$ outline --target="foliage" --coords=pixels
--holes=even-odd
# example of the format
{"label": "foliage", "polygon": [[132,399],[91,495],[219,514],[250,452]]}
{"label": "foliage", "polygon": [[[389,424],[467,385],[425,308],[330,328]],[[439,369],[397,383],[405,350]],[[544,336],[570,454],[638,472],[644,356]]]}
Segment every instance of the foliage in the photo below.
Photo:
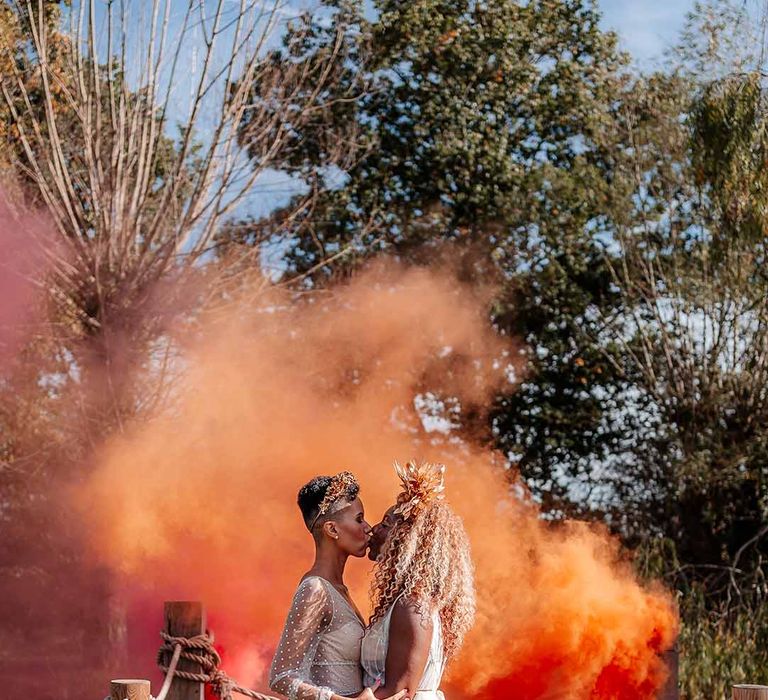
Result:
{"label": "foliage", "polygon": [[729,614],[711,610],[706,602],[706,594],[702,591],[696,591],[687,597],[681,611],[681,635],[679,640],[681,697],[685,700],[695,700],[699,698],[711,698],[715,700],[729,700],[732,686],[739,683],[753,684],[766,682],[768,630],[768,613],[763,600],[739,608]]}
{"label": "foliage", "polygon": [[[576,475],[589,471],[589,461],[615,448],[620,436],[605,417],[609,410],[600,393],[613,393],[612,367],[601,361],[574,326],[591,322],[585,312],[591,302],[611,307],[616,298],[593,225],[612,198],[612,153],[604,135],[615,118],[616,102],[626,87],[625,58],[617,52],[614,35],[599,30],[597,8],[590,2],[453,2],[424,0],[410,4],[375,2],[375,18],[365,19],[360,4],[329,2],[325,7],[338,26],[352,26],[350,60],[339,67],[339,82],[346,94],[354,82],[362,94],[353,104],[344,103],[343,119],[357,123],[356,159],[329,181],[306,216],[255,222],[249,230],[281,224],[291,245],[285,261],[289,271],[308,273],[315,286],[350,269],[372,254],[387,253],[418,265],[446,257],[469,279],[496,282],[501,290],[491,314],[500,331],[524,338],[529,348],[527,377],[513,396],[500,397],[493,425],[485,428],[517,462],[542,499],[554,508],[565,500],[564,487],[549,474],[567,456]],[[290,151],[281,165],[309,173],[326,172],[330,164],[321,145],[329,136],[323,119],[299,129],[300,149]],[[326,13],[315,24],[320,48],[328,45]],[[294,61],[291,36],[275,60]]]}
{"label": "foliage", "polygon": [[[282,3],[243,2],[234,10],[225,2],[214,8],[200,2],[100,3],[82,0],[61,13],[58,2],[0,2],[0,136],[4,145],[0,159],[2,184],[19,183],[14,199],[17,211],[44,208],[51,225],[42,232],[9,215],[2,225],[21,227],[45,260],[31,275],[40,292],[34,303],[42,317],[25,326],[27,344],[17,363],[6,362],[0,370],[0,521],[5,536],[0,544],[0,593],[4,624],[18,657],[29,647],[63,665],[74,666],[69,655],[84,657],[86,648],[110,651],[105,615],[113,629],[123,629],[119,611],[108,605],[108,575],[89,562],[77,524],[58,495],[88,474],[96,446],[168,397],[172,345],[168,327],[223,292],[221,268],[210,263],[215,232],[271,166],[271,156],[289,137],[285,121],[262,107],[244,85],[261,84],[264,102],[274,106],[281,86],[262,49],[276,27]],[[322,90],[324,65],[318,62],[316,73],[288,72],[294,105],[314,90]],[[40,688],[21,687],[33,674],[21,673],[0,683],[18,696],[45,697]],[[245,115],[256,128],[245,137],[236,131]],[[84,613],[82,606],[98,612],[98,602],[107,609],[97,621]],[[68,648],[54,632],[70,624]],[[47,632],[43,639],[25,629],[38,623]],[[180,107],[179,89],[190,97],[187,111]],[[188,70],[191,54],[201,57],[198,70]],[[262,154],[258,164],[250,163],[243,153]],[[58,577],[77,584],[61,588],[54,586]],[[79,602],[67,598],[81,584]],[[53,683],[54,673],[39,679],[42,685]]]}
{"label": "foliage", "polygon": [[[765,665],[764,561],[768,532],[768,278],[765,271],[768,218],[768,117],[762,47],[738,0],[697,2],[669,65],[655,72],[633,73],[591,0],[373,0],[324,0],[317,12],[296,18],[278,49],[263,51],[262,15],[247,31],[257,49],[201,77],[191,110],[175,130],[154,43],[144,75],[128,80],[125,55],[100,56],[92,38],[67,35],[59,23],[58,3],[46,3],[43,39],[18,4],[0,3],[1,138],[7,143],[0,166],[24,183],[24,196],[48,207],[58,227],[50,289],[56,345],[29,346],[46,375],[77,367],[82,385],[110,386],[86,412],[92,436],[120,429],[122,418],[140,411],[146,393],[131,370],[158,368],[166,313],[178,313],[188,277],[209,272],[212,294],[263,267],[265,249],[282,249],[281,274],[302,289],[322,287],[383,253],[413,265],[450,264],[468,281],[495,286],[489,318],[499,332],[521,339],[523,371],[514,393],[498,396],[491,407],[463,407],[462,429],[497,447],[517,466],[549,517],[578,516],[604,520],[638,551],[638,564],[681,592],[683,684],[689,697],[722,695],[733,679],[754,680]],[[71,446],[58,431],[58,392],[22,372],[0,386],[3,486],[17,505],[44,488],[56,457],[36,452],[38,442],[60,454]],[[262,218],[233,221],[228,218],[261,177],[278,170],[300,183],[291,202]],[[199,138],[200,109],[209,95],[218,94],[211,143]],[[204,72],[226,31],[209,33]],[[81,444],[72,459],[88,454]]]}
{"label": "foliage", "polygon": [[[289,244],[285,264],[317,285],[349,271],[370,256],[386,253],[418,265],[448,258],[469,279],[495,282],[500,291],[490,312],[497,329],[525,340],[525,371],[513,394],[498,397],[484,435],[505,451],[549,514],[604,518],[632,545],[660,535],[677,541],[679,558],[692,566],[726,566],[738,555],[741,565],[755,566],[763,539],[756,536],[764,519],[764,328],[765,116],[760,72],[748,71],[756,51],[731,52],[749,27],[737,5],[714,2],[695,6],[670,69],[632,76],[611,35],[600,30],[598,9],[590,2],[474,2],[423,0],[405,5],[381,0],[367,17],[356,2],[329,2],[314,24],[313,51],[324,51],[329,26],[343,25],[351,46],[350,59],[336,66],[339,87],[358,86],[360,97],[343,105],[343,119],[356,121],[357,157],[331,180],[306,182],[321,189],[312,209],[295,218],[275,216],[244,229],[280,225]],[[321,145],[333,135],[322,118],[297,127],[296,145],[280,164],[301,173],[327,172],[332,167]],[[284,50],[273,54],[273,61],[312,60],[313,52],[297,59],[290,34]],[[717,79],[706,82],[695,72],[705,65]],[[478,428],[477,416],[465,416],[465,428]]]}
{"label": "foliage", "polygon": [[[675,541],[679,559],[706,579],[712,566],[740,567],[750,573],[762,566],[761,552],[765,552],[766,490],[765,376],[767,312],[764,259],[766,220],[764,163],[768,114],[758,71],[750,71],[699,84],[679,75],[659,94],[659,81],[645,89],[640,108],[623,113],[628,174],[638,178],[632,195],[635,205],[626,217],[614,216],[613,249],[607,258],[621,301],[614,314],[602,314],[605,358],[632,381],[637,396],[634,406],[647,423],[626,452],[632,455],[631,481],[644,487],[633,500],[635,540],[657,535]],[[720,592],[710,586],[709,593],[717,600]],[[681,102],[674,93],[688,96]]]}

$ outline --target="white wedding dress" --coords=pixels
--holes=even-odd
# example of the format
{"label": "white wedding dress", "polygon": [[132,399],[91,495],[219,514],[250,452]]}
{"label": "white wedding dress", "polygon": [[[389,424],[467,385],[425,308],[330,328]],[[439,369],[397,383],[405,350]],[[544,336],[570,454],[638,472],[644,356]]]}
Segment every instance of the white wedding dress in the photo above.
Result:
{"label": "white wedding dress", "polygon": [[360,651],[365,626],[348,601],[329,581],[317,576],[308,576],[301,582],[295,594],[281,638],[271,665],[269,684],[272,690],[286,696],[291,700],[329,700],[334,693],[347,696],[356,696],[363,690]]}
{"label": "white wedding dress", "polygon": [[[364,683],[366,687],[372,687],[378,679],[385,685],[385,665],[388,646],[390,621],[396,600],[385,616],[376,621],[373,625],[366,629],[361,648],[361,661],[364,672]],[[415,692],[410,693],[411,700],[444,700],[444,696],[439,687],[445,667],[442,629],[439,613],[435,610],[432,614],[433,631],[428,658],[422,678]]]}

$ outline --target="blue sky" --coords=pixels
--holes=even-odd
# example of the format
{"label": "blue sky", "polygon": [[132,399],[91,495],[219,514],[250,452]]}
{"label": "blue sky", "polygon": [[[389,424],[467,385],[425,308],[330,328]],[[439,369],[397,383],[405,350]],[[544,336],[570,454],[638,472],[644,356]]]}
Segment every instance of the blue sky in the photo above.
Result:
{"label": "blue sky", "polygon": [[599,5],[603,13],[603,26],[616,31],[620,35],[622,47],[630,52],[640,65],[647,65],[660,55],[664,49],[675,42],[683,25],[687,12],[692,9],[695,0],[599,0]]}
{"label": "blue sky", "polygon": [[[686,14],[693,6],[695,0],[597,0],[603,14],[602,27],[614,30],[619,34],[622,48],[630,53],[638,66],[642,68],[653,68],[655,58],[660,58],[664,50],[676,42],[685,20]],[[253,197],[248,196],[243,204],[247,210],[261,210],[266,204],[287,198],[294,189],[294,184],[284,178],[268,178],[270,182],[260,181],[260,185],[253,188]],[[184,70],[176,78],[173,89],[174,101],[182,120],[191,103],[191,83]],[[149,17],[148,10],[151,4],[148,0],[137,0],[132,6],[133,16],[137,27],[148,26]],[[175,4],[175,0],[163,0],[162,7],[167,1],[173,9],[171,16],[171,35],[178,30],[186,3]],[[190,49],[182,62],[190,77],[196,73],[196,67],[200,61],[195,52]],[[291,7],[313,6],[317,0],[287,0]],[[101,11],[98,23],[103,25],[106,3],[97,2],[96,7]],[[204,113],[197,128],[205,131],[208,126]],[[146,31],[140,31],[139,36],[146,37]]]}

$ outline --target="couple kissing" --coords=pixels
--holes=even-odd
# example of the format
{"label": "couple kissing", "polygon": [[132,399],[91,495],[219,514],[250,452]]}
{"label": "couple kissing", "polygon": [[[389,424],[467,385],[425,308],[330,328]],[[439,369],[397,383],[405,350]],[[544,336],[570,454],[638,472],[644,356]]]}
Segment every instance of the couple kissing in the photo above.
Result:
{"label": "couple kissing", "polygon": [[[315,543],[315,563],[299,582],[270,671],[270,688],[292,700],[340,700],[347,697],[362,700],[443,700],[440,682],[447,663],[454,657],[474,619],[475,599],[472,562],[463,523],[444,499],[444,466],[410,462],[403,467],[395,465],[402,486],[395,502],[373,528],[366,522],[358,482],[350,472],[312,478],[298,493],[298,504],[306,526]],[[348,556],[362,557],[367,554],[375,562],[370,591],[372,615],[366,624],[342,579]]]}

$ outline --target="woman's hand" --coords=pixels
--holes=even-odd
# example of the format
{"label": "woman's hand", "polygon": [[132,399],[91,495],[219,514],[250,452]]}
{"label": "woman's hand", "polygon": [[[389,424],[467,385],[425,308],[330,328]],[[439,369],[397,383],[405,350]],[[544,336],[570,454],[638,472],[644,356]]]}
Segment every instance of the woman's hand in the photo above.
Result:
{"label": "woman's hand", "polygon": [[[355,700],[381,700],[374,695],[374,691],[378,689],[380,682],[378,680],[372,688],[365,688],[359,695],[355,697]],[[408,688],[401,690],[394,694],[386,697],[384,700],[409,700],[408,695]]]}

